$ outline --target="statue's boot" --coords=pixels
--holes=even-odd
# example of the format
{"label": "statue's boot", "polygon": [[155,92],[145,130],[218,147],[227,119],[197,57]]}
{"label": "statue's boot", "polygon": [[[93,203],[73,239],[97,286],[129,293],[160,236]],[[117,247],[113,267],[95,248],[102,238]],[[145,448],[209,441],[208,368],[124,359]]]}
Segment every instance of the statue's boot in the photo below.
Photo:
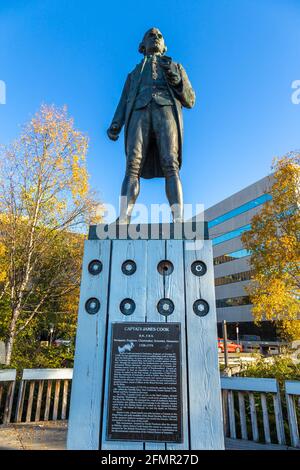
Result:
{"label": "statue's boot", "polygon": [[180,178],[178,174],[166,177],[166,194],[171,208],[173,221],[175,223],[183,223],[183,199],[182,186]]}
{"label": "statue's boot", "polygon": [[125,219],[124,217],[119,217],[115,220],[114,224],[120,225],[121,224],[129,225],[130,223],[130,217],[126,216],[125,215]]}

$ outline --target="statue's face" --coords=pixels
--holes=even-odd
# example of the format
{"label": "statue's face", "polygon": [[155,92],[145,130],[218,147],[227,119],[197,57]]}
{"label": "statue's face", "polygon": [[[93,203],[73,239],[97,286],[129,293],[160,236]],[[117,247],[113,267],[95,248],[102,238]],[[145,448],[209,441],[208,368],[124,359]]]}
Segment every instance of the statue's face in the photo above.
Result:
{"label": "statue's face", "polygon": [[163,54],[165,49],[165,46],[164,39],[161,33],[158,29],[154,28],[150,30],[146,33],[146,34],[143,41],[145,48],[145,50],[146,54],[157,53]]}

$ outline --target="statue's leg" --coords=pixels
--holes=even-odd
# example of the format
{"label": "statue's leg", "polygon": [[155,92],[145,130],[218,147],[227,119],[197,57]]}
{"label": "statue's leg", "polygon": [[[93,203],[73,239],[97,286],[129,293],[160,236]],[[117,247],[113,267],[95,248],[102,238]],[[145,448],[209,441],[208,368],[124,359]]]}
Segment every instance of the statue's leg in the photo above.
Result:
{"label": "statue's leg", "polygon": [[166,188],[166,194],[171,208],[173,220],[175,222],[183,222],[183,197],[182,186],[179,174],[178,151],[179,153],[177,123],[174,111],[173,106],[161,106],[157,105],[152,107],[153,111],[152,117],[153,121],[153,126],[159,151],[160,161],[163,172],[164,172]]}
{"label": "statue's leg", "polygon": [[124,223],[129,224],[133,208],[140,191],[140,184],[139,177],[135,176],[132,176],[125,174],[122,184],[121,191],[120,212],[119,223]]}
{"label": "statue's leg", "polygon": [[182,186],[180,178],[179,173],[170,176],[166,176],[165,183],[166,181],[166,194],[171,208],[173,220],[175,223],[179,222],[183,222],[183,197]]}
{"label": "statue's leg", "polygon": [[127,153],[126,172],[121,189],[121,199],[119,223],[130,223],[130,220],[133,209],[140,190],[140,175],[145,156],[149,138],[151,121],[151,117],[147,108],[133,111],[130,121],[128,129],[126,155]]}

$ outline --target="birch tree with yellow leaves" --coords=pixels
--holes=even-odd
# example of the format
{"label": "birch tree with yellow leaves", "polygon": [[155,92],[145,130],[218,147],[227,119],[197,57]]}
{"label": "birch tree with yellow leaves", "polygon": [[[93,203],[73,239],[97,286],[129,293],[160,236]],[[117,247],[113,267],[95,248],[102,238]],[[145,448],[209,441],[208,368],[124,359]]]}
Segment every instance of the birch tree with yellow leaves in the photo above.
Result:
{"label": "birch tree with yellow leaves", "polygon": [[15,339],[29,325],[35,317],[43,312],[43,307],[53,299],[69,293],[79,283],[79,269],[75,269],[71,256],[57,256],[58,253],[67,252],[59,248],[64,242],[71,243],[70,232],[80,233],[94,215],[95,204],[89,188],[86,161],[88,142],[86,136],[74,128],[73,119],[68,116],[66,108],[59,109],[54,106],[43,105],[39,111],[24,128],[19,138],[10,146],[1,150],[0,184],[0,299],[6,298],[9,308],[6,339],[6,364],[10,365]]}
{"label": "birch tree with yellow leaves", "polygon": [[255,320],[275,320],[280,322],[282,331],[288,331],[290,338],[293,322],[297,322],[294,330],[300,319],[300,154],[293,152],[275,161],[273,168],[273,181],[269,193],[273,198],[263,206],[260,212],[253,217],[251,223],[251,230],[243,234],[242,239],[245,248],[251,251],[251,268],[253,272],[252,279],[247,290],[253,304],[252,312]]}

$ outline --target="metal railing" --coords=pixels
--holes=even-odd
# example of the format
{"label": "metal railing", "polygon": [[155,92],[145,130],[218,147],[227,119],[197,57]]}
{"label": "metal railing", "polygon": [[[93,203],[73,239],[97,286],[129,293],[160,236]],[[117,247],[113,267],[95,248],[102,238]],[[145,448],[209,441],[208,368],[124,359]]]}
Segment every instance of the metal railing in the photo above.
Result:
{"label": "metal railing", "polygon": [[[285,393],[281,394],[277,380],[264,378],[228,377],[221,377],[224,435],[233,439],[240,439],[268,444],[289,445],[300,448],[299,431],[300,401],[300,381],[285,381]],[[73,369],[24,369],[20,380],[16,380],[16,370],[6,370],[0,371],[0,424],[6,424],[10,422],[31,422],[68,419],[71,385]]]}

